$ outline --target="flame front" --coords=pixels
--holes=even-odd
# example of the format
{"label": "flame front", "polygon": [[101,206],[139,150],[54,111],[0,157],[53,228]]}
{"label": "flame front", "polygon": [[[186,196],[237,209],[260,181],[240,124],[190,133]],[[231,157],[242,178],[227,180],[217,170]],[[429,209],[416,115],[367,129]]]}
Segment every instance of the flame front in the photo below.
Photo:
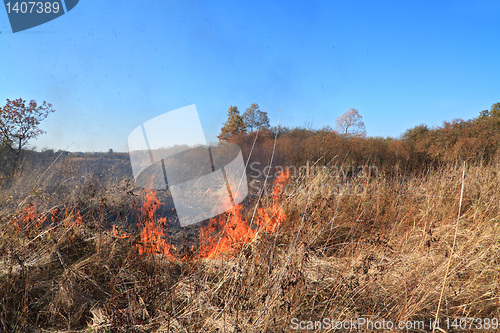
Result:
{"label": "flame front", "polygon": [[[211,219],[199,229],[198,250],[192,245],[190,250],[191,254],[183,256],[181,260],[200,258],[214,258],[222,256],[231,256],[242,248],[244,244],[250,243],[262,233],[276,233],[286,217],[281,200],[281,196],[286,185],[289,181],[290,175],[289,169],[278,173],[273,185],[273,190],[266,207],[260,206],[253,209],[250,218],[245,218],[243,205],[232,206],[231,202],[221,203],[226,207],[232,207],[223,214]],[[167,225],[167,218],[155,216],[161,204],[153,190],[146,190],[143,204],[140,208],[140,221],[137,225],[140,229],[136,246],[139,256],[160,254],[170,259],[178,260],[172,251],[176,248],[168,242],[166,233]],[[60,209],[56,208],[44,213],[39,212],[39,204],[28,203],[15,221],[12,226],[17,232],[24,232],[28,235],[32,231],[38,231],[50,224],[54,230],[61,225],[65,227],[78,227],[84,222],[80,211],[73,208]],[[117,238],[128,238],[130,234],[124,233],[120,234],[117,228],[114,224],[110,234]]]}
{"label": "flame front", "polygon": [[156,193],[149,189],[146,193],[145,201],[142,208],[142,216],[144,219],[144,224],[139,234],[140,240],[137,245],[139,253],[139,255],[148,254],[163,254],[171,257],[170,246],[166,241],[164,232],[167,219],[165,218],[161,218],[156,221],[155,218],[155,214],[161,203],[156,197]]}
{"label": "flame front", "polygon": [[210,220],[207,226],[200,229],[200,249],[198,257],[203,258],[214,258],[223,255],[230,255],[241,249],[244,244],[248,244],[257,237],[259,233],[259,229],[269,233],[275,233],[286,218],[286,216],[280,199],[286,185],[289,181],[290,177],[290,171],[287,169],[278,173],[273,186],[272,197],[272,201],[268,207],[257,207],[251,221],[256,224],[258,228],[252,228],[248,222],[243,218],[243,205],[238,205],[229,210],[230,211]]}
{"label": "flame front", "polygon": [[208,225],[200,229],[200,247],[199,258],[213,258],[222,254],[229,254],[237,250],[241,249],[242,245],[250,242],[255,237],[256,233],[242,217],[242,207],[239,205],[232,208],[230,211],[215,218],[210,219]]}

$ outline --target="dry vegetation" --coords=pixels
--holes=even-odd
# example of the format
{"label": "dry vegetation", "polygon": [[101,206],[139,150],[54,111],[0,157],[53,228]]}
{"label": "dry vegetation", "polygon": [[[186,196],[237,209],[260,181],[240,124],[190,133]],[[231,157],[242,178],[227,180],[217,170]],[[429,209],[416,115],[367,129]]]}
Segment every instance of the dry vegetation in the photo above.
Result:
{"label": "dry vegetation", "polygon": [[[137,245],[140,240],[135,224],[145,218],[134,207],[143,205],[144,193],[133,185],[126,155],[62,156],[51,165],[57,155],[42,154],[27,161],[12,185],[0,194],[0,331],[170,332],[290,332],[292,318],[303,320],[320,320],[325,317],[341,320],[363,316],[372,320],[429,320],[437,314],[441,319],[457,317],[500,318],[500,169],[492,154],[486,162],[457,160],[435,161],[435,156],[407,155],[410,150],[402,141],[374,139],[343,138],[321,131],[312,135],[297,130],[294,135],[309,142],[310,148],[306,155],[292,155],[293,133],[280,134],[275,162],[299,166],[310,160],[310,174],[297,173],[278,200],[287,216],[273,233],[250,223],[257,236],[246,243],[234,242],[235,251],[209,258],[200,258],[195,247],[183,254],[138,254]],[[250,197],[245,204],[247,220],[251,218],[256,203],[264,208],[277,203],[271,194],[261,193],[261,197]],[[250,160],[268,162],[272,147],[262,135]],[[355,171],[347,175],[335,171],[375,166],[379,172],[371,177]],[[242,145],[247,157],[253,141]],[[463,198],[460,202],[462,180],[464,185]]]}

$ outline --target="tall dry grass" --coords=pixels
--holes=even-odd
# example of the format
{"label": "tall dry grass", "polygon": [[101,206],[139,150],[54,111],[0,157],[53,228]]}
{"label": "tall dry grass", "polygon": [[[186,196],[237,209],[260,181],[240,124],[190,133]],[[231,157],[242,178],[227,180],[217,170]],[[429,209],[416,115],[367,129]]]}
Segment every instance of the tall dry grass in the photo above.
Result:
{"label": "tall dry grass", "polygon": [[[262,231],[257,238],[233,256],[214,259],[172,260],[159,255],[139,257],[134,247],[137,238],[118,238],[109,229],[99,227],[107,217],[129,206],[122,203],[140,199],[140,195],[118,182],[105,182],[89,175],[81,179],[84,190],[67,187],[58,199],[61,207],[69,207],[81,200],[83,223],[76,227],[72,222],[76,212],[70,210],[58,216],[58,228],[51,224],[39,229],[27,225],[21,230],[12,227],[22,216],[19,204],[23,191],[3,193],[3,197],[14,197],[1,208],[0,245],[0,330],[5,331],[40,331],[45,330],[111,332],[290,332],[292,318],[303,320],[321,320],[326,317],[338,320],[360,317],[390,320],[428,320],[434,318],[441,298],[438,318],[468,317],[499,318],[500,222],[500,170],[494,165],[467,165],[461,214],[454,251],[450,258],[457,218],[462,180],[462,165],[455,164],[416,176],[366,177],[358,174],[348,178],[339,177],[326,168],[312,176],[295,179],[282,196],[283,206],[289,216],[276,233],[268,234]],[[40,189],[29,198],[43,204],[52,189]],[[263,194],[260,200],[264,203],[271,198]],[[89,184],[97,188],[92,195],[88,188]],[[53,206],[45,205],[46,213]],[[56,180],[64,183],[65,176]]]}

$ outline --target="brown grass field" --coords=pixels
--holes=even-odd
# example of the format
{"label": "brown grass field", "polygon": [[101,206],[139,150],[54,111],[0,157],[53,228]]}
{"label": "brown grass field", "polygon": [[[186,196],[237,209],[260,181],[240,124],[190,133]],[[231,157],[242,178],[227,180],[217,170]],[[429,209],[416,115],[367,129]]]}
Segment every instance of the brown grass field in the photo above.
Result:
{"label": "brown grass field", "polygon": [[[326,165],[313,172],[289,175],[285,192],[257,191],[245,201],[242,210],[185,230],[174,227],[163,235],[145,235],[147,226],[157,233],[162,219],[156,207],[147,206],[147,193],[134,185],[127,156],[115,153],[42,159],[26,162],[11,186],[0,191],[0,332],[293,332],[293,322],[340,321],[361,318],[373,321],[423,321],[426,326],[404,329],[408,332],[432,332],[428,321],[440,318],[440,332],[479,331],[479,322],[468,321],[464,330],[451,320],[465,318],[487,318],[492,332],[500,316],[500,171],[497,164],[451,163],[411,175],[381,170],[377,175],[351,174],[347,179],[333,172],[343,165]],[[326,329],[322,328],[318,332],[357,331],[350,329]],[[212,242],[210,255],[204,241]],[[242,226],[247,235],[235,234]],[[212,238],[203,237],[210,230]],[[272,185],[273,178],[262,187]]]}

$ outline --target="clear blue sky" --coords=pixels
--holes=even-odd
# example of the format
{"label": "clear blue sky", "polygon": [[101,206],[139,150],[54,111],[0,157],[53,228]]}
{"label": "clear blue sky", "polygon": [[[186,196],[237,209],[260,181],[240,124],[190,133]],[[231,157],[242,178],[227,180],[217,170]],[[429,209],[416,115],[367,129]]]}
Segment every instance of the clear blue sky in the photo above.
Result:
{"label": "clear blue sky", "polygon": [[157,0],[127,1],[81,1],[74,9],[58,19],[23,32],[12,34],[4,8],[0,8],[0,106],[8,97],[51,101],[56,111],[42,124],[47,133],[34,142],[37,149],[50,148],[78,151],[126,151],[128,134],[138,125],[162,113],[192,104],[196,104],[208,141],[214,141],[231,105],[237,105],[242,112],[254,101],[268,112],[273,125],[277,125],[279,109],[283,105],[280,124],[290,126],[334,127],[336,118],[352,107],[358,109],[364,118],[368,135],[397,137],[407,129],[423,123],[436,127],[446,120],[471,118],[500,100],[500,1],[243,1],[175,1]]}

